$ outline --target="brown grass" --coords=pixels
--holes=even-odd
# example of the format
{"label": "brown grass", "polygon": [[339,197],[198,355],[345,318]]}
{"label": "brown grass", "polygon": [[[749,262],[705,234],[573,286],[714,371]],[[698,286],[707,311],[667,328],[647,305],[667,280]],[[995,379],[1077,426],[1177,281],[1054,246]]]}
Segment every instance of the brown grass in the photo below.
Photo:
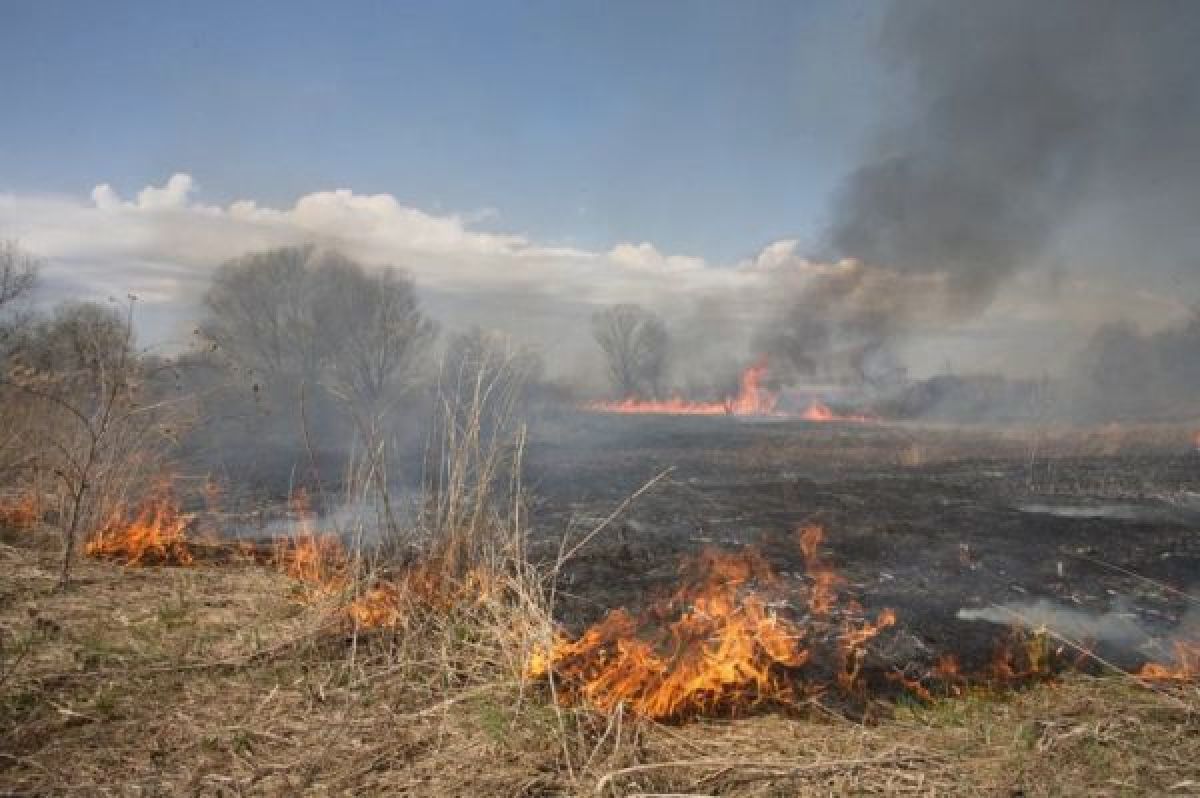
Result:
{"label": "brown grass", "polygon": [[1003,696],[981,695],[922,705],[887,705],[875,725],[855,723],[814,703],[788,716],[774,714],[672,727],[556,707],[545,688],[521,683],[521,651],[539,631],[535,614],[511,600],[476,602],[411,623],[403,633],[348,634],[327,608],[294,602],[294,583],[271,569],[247,566],[129,569],[92,561],[81,565],[76,590],[58,594],[54,540],[30,535],[18,546],[0,545],[0,629],[0,794],[80,794],[295,795],[299,794],[480,795],[1092,795],[1193,794],[1200,789],[1200,696],[1193,685],[1164,697],[1121,678],[1076,678]]}

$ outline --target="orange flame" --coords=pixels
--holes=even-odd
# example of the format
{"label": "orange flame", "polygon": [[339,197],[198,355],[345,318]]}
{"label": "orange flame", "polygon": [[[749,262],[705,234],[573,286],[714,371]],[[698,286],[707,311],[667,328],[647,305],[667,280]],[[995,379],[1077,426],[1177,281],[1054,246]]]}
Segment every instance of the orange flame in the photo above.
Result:
{"label": "orange flame", "polygon": [[767,372],[766,362],[759,362],[745,369],[741,374],[738,394],[719,402],[693,402],[677,396],[664,400],[641,400],[633,398],[610,402],[594,402],[587,405],[587,409],[600,412],[623,414],[703,415],[708,416],[769,416],[776,415],[775,407],[779,396],[763,387],[762,382]]}
{"label": "orange flame", "polygon": [[0,526],[12,529],[27,529],[37,523],[42,517],[40,503],[37,495],[31,492],[0,498]]}
{"label": "orange flame", "polygon": [[130,566],[151,565],[191,565],[195,559],[185,533],[190,519],[181,513],[172,497],[164,490],[144,501],[131,519],[123,509],[118,511],[85,546],[85,553],[91,557],[119,560]]}
{"label": "orange flame", "polygon": [[864,621],[856,627],[846,623],[838,642],[839,668],[837,675],[838,686],[848,692],[858,689],[866,656],[866,644],[876,637],[885,629],[895,625],[897,619],[894,610],[885,609],[879,613],[874,623]]}
{"label": "orange flame", "polygon": [[822,561],[818,554],[818,548],[824,537],[823,527],[810,525],[799,529],[797,535],[807,571],[813,581],[809,601],[810,611],[817,616],[826,616],[832,611],[836,603],[836,589],[842,580],[833,569]]}
{"label": "orange flame", "polygon": [[310,591],[306,598],[315,599],[341,592],[349,583],[349,557],[342,543],[336,536],[318,532],[315,527],[315,514],[312,510],[307,492],[301,488],[289,498],[290,513],[296,518],[297,530],[292,536],[276,540],[276,562],[285,574],[303,584]]}
{"label": "orange flame", "polygon": [[[617,401],[602,401],[589,403],[584,407],[590,411],[620,414],[692,415],[707,416],[772,417],[786,417],[790,415],[778,409],[779,394],[766,388],[763,383],[768,371],[767,362],[763,360],[744,369],[740,376],[738,393],[722,401],[706,402],[690,401],[678,396],[660,400],[643,400],[632,397]],[[838,415],[826,405],[814,399],[804,411],[795,417],[808,422],[871,422],[876,420],[868,415]]]}
{"label": "orange flame", "polygon": [[[549,653],[536,652],[527,669],[533,677],[553,672],[575,696],[604,711],[626,703],[634,713],[653,718],[674,718],[691,712],[733,709],[740,705],[787,698],[791,691],[779,668],[797,668],[808,660],[808,652],[799,644],[804,632],[769,611],[760,597],[740,594],[745,581],[757,568],[749,558],[709,551],[699,558],[715,567],[703,584],[681,590],[661,611],[677,610],[677,617],[649,641],[638,636],[643,624],[624,610],[614,610],[575,641],[560,636]],[[678,606],[680,599],[692,594],[690,606]]]}
{"label": "orange flame", "polygon": [[346,607],[346,614],[361,628],[373,628],[395,626],[403,620],[401,592],[397,586],[388,582],[382,582],[368,590]]}
{"label": "orange flame", "polygon": [[[637,619],[624,609],[615,610],[574,640],[560,634],[548,649],[533,652],[526,673],[534,678],[555,677],[567,701],[581,701],[605,712],[623,704],[636,714],[656,719],[676,719],[697,713],[730,712],[765,703],[787,703],[794,694],[795,671],[810,664],[815,643],[830,625],[822,620],[803,624],[776,613],[761,592],[777,587],[777,577],[762,557],[752,548],[734,553],[707,549],[685,564],[686,583],[669,600],[654,605]],[[894,613],[886,609],[874,623],[843,621],[838,636],[839,686],[850,688],[858,683],[867,642],[896,621]],[[814,616],[832,611],[839,578],[818,559],[816,550],[824,533],[816,526],[798,530],[798,539],[814,580],[808,602]]]}
{"label": "orange flame", "polygon": [[833,422],[854,423],[868,423],[878,420],[870,416],[858,414],[843,415],[836,413],[826,405],[818,400],[813,399],[800,417],[804,421],[823,423]]}
{"label": "orange flame", "polygon": [[303,532],[292,538],[281,540],[278,544],[277,559],[285,573],[292,578],[311,586],[322,588],[329,592],[334,592],[344,586],[347,561],[345,549],[336,537],[312,532]]}
{"label": "orange flame", "polygon": [[1137,677],[1149,681],[1191,681],[1200,679],[1200,642],[1177,641],[1174,645],[1175,662],[1170,665],[1158,663],[1146,663],[1137,674]]}
{"label": "orange flame", "polygon": [[1005,638],[998,640],[993,651],[992,661],[986,669],[985,676],[993,685],[1008,685],[1052,678],[1057,670],[1061,670],[1064,652],[1061,647],[1056,649],[1051,647],[1050,638],[1044,629],[1027,630],[1021,627],[1013,627]]}
{"label": "orange flame", "polygon": [[[338,611],[361,628],[394,627],[405,622],[415,607],[441,611],[461,603],[477,602],[501,589],[501,579],[486,569],[476,568],[459,577],[451,576],[443,561],[431,556],[397,573],[372,579]],[[317,531],[315,519],[306,494],[301,490],[291,498],[290,505],[300,527],[296,535],[276,541],[275,562],[282,571],[305,586],[300,598],[306,602],[322,601],[334,597],[346,597],[355,583],[355,563],[338,536]]]}

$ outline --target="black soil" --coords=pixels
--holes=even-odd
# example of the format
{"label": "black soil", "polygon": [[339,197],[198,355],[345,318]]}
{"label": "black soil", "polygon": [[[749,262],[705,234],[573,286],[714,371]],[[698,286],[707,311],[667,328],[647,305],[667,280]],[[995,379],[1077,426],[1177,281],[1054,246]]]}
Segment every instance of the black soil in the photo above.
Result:
{"label": "black soil", "polygon": [[846,580],[841,593],[862,603],[868,617],[884,607],[896,610],[899,625],[877,643],[894,663],[931,659],[952,650],[968,665],[988,659],[1003,626],[958,618],[960,611],[1051,600],[1057,608],[1120,616],[1148,633],[1137,640],[1098,642],[1096,650],[1126,666],[1162,657],[1196,602],[1183,595],[1200,582],[1200,457],[1185,440],[1173,449],[1055,455],[1023,438],[995,430],[927,428],[894,425],[742,421],[730,418],[609,417],[581,415],[533,441],[528,454],[529,492],[538,498],[534,511],[536,553],[553,560],[565,528],[573,541],[586,535],[642,485],[666,469],[669,475],[636,500],[566,566],[560,579],[560,616],[575,629],[620,605],[636,610],[675,585],[681,560],[707,544],[728,548],[756,545],[786,579],[806,579],[794,532],[802,525],[818,523],[827,531],[822,553]]}

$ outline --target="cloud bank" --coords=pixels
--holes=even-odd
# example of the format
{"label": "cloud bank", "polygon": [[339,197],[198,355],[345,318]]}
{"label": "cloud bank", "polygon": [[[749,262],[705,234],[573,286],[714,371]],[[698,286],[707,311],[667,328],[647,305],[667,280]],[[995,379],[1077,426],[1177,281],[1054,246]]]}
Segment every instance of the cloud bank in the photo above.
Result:
{"label": "cloud bank", "polygon": [[[620,242],[604,252],[549,245],[520,234],[477,230],[478,216],[432,213],[404,204],[390,194],[363,195],[344,188],[300,196],[289,208],[272,208],[244,198],[222,206],[201,202],[193,177],[178,172],[160,186],[147,186],[128,199],[106,183],[94,188],[89,197],[0,193],[0,237],[17,239],[23,247],[46,259],[41,298],[46,305],[63,299],[138,296],[143,341],[185,343],[212,270],[223,261],[253,251],[305,242],[336,248],[369,265],[399,267],[410,273],[430,308],[450,328],[476,323],[507,329],[543,346],[551,357],[570,362],[589,346],[587,317],[597,305],[634,301],[657,308],[694,338],[691,347],[752,355],[755,322],[769,316],[777,303],[811,283],[856,270],[854,261],[827,263],[805,258],[800,241],[776,240],[738,263],[714,263],[693,255],[663,252],[650,242]],[[973,340],[988,340],[991,327],[1010,329],[1013,317],[1044,335],[1043,324],[1093,326],[1099,309],[1158,320],[1187,309],[1155,294],[1135,298],[1101,284],[1058,276],[1052,293],[1035,274],[1009,283],[988,312],[952,329],[930,317],[925,343],[940,335],[954,352]],[[891,274],[899,290],[913,280],[928,281],[928,275]],[[940,360],[943,350],[920,347],[921,325],[913,349]],[[938,290],[924,282],[908,289]]]}

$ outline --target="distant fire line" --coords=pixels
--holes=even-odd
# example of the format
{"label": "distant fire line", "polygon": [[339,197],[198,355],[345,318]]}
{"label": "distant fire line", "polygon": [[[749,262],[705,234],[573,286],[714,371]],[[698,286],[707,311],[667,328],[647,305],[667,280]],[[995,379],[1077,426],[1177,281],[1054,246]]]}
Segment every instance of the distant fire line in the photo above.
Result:
{"label": "distant fire line", "polygon": [[860,414],[846,415],[839,414],[815,398],[801,413],[791,413],[778,409],[779,394],[764,387],[762,383],[768,369],[765,362],[761,361],[744,369],[740,377],[738,394],[722,401],[702,402],[687,400],[677,396],[662,400],[644,400],[631,397],[615,401],[599,401],[587,403],[583,408],[591,412],[627,415],[670,415],[725,416],[768,418],[791,418],[811,422],[844,422],[865,423],[875,421],[872,417]]}

